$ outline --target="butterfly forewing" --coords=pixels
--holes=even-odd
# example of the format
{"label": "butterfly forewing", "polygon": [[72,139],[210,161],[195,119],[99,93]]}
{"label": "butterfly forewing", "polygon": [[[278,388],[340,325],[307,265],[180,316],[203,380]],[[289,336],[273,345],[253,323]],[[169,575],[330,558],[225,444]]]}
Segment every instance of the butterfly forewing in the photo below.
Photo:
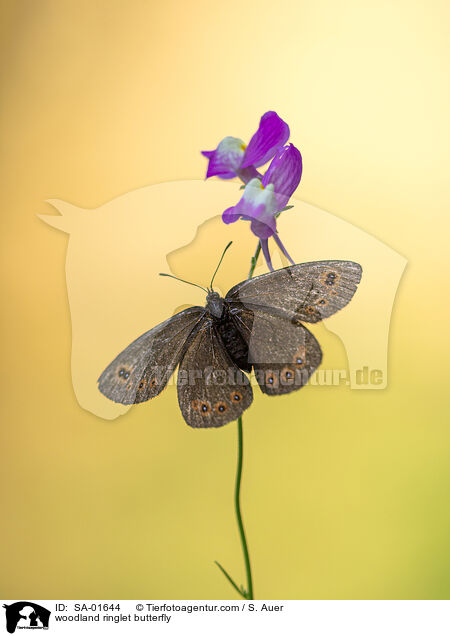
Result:
{"label": "butterfly forewing", "polygon": [[194,334],[180,364],[177,383],[179,405],[184,418],[189,425],[196,428],[219,427],[239,417],[245,409],[249,407],[253,398],[252,388],[248,379],[231,359],[218,333],[213,319],[205,318],[203,323]]}
{"label": "butterfly forewing", "polygon": [[359,264],[349,261],[318,261],[287,267],[238,284],[228,292],[226,299],[232,301],[238,301],[250,308],[255,307],[268,307],[290,317],[294,320],[315,323],[335,313],[347,305],[353,296],[360,280],[362,270]]}
{"label": "butterfly forewing", "polygon": [[306,384],[311,375],[321,363],[322,355],[319,344],[313,335],[302,325],[296,321],[269,311],[255,308],[250,309],[238,304],[231,304],[231,310],[248,345],[249,362],[253,365],[254,373],[262,391],[268,395],[279,395],[297,390]]}
{"label": "butterfly forewing", "polygon": [[187,342],[191,333],[205,313],[205,309],[200,307],[190,307],[150,330],[138,338],[119,354],[103,372],[98,380],[100,391],[108,398],[118,403],[127,404],[139,403],[150,399],[158,395],[165,387],[181,358]]}

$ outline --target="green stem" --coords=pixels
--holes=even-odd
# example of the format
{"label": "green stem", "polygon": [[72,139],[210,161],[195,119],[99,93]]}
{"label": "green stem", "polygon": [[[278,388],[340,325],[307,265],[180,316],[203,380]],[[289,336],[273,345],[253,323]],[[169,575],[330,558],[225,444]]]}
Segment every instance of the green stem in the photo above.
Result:
{"label": "green stem", "polygon": [[251,259],[251,264],[247,280],[249,280],[253,277],[254,271],[255,270],[258,258],[261,251],[261,243],[258,241],[257,247],[254,255]]}
{"label": "green stem", "polygon": [[[238,526],[241,542],[245,565],[247,582],[247,589],[239,588],[232,578],[222,566],[217,561],[215,562],[227,579],[235,589],[244,599],[253,600],[253,582],[248,547],[243,522],[240,504],[240,493],[243,462],[243,430],[242,415],[237,419],[238,433],[238,457],[235,487],[235,509]],[[248,281],[252,278],[256,267],[257,261],[261,251],[261,244],[259,241],[254,254],[251,260],[251,264],[248,276]]]}
{"label": "green stem", "polygon": [[235,508],[237,520],[241,541],[245,564],[247,580],[247,591],[246,598],[253,601],[253,588],[252,575],[249,554],[240,506],[240,490],[242,473],[243,457],[243,433],[242,416],[240,416],[237,421],[238,429],[238,458],[235,491]]}
{"label": "green stem", "polygon": [[227,579],[235,589],[238,593],[241,596],[245,599],[247,599],[247,594],[245,590],[239,588],[232,578],[219,562],[215,561],[216,564],[222,572]]}
{"label": "green stem", "polygon": [[[240,506],[240,492],[243,461],[243,430],[242,415],[237,420],[238,430],[238,458],[235,488],[235,509],[240,536],[245,564],[247,583],[247,591],[242,586],[239,588],[227,571],[216,560],[215,562],[226,578],[240,595],[243,599],[253,600],[253,585],[251,568],[248,547],[242,517]],[[247,279],[250,280],[253,276],[261,250],[261,243],[259,240],[254,254],[251,258],[251,264]],[[280,213],[293,207],[292,205],[284,208],[278,212],[276,216],[278,217]],[[245,188],[245,183],[241,188]]]}

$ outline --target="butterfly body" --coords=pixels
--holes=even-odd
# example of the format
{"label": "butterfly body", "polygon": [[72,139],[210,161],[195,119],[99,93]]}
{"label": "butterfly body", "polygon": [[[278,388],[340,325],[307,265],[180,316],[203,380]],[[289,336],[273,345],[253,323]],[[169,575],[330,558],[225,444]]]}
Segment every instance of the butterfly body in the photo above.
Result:
{"label": "butterfly body", "polygon": [[209,313],[215,329],[229,355],[234,363],[241,369],[247,372],[251,371],[252,367],[248,359],[248,346],[239,328],[238,323],[230,308],[230,303],[226,298],[222,298],[217,292],[213,292],[207,295],[206,309]]}
{"label": "butterfly body", "polygon": [[206,300],[206,309],[210,314],[216,318],[221,319],[223,315],[225,308],[225,303],[223,298],[218,293],[214,291],[209,291]]}
{"label": "butterfly body", "polygon": [[252,371],[263,393],[270,396],[286,394],[303,387],[322,360],[321,346],[302,322],[317,322],[345,306],[352,298],[361,276],[361,266],[350,261],[320,261],[291,266],[238,284],[223,297],[213,290],[208,291],[205,307],[191,307],[171,317],[130,344],[105,370],[99,378],[99,390],[114,401],[126,404],[139,403],[153,398],[163,390],[175,369],[179,365],[177,384],[179,406],[187,423],[194,428],[218,427],[238,418],[253,400],[253,391],[246,373]]}

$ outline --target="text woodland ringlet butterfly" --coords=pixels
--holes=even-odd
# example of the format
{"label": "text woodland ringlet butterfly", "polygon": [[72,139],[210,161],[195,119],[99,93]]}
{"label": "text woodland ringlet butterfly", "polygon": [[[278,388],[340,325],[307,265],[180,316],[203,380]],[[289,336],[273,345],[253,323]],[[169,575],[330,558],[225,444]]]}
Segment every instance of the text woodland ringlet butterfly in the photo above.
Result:
{"label": "text woodland ringlet butterfly", "polygon": [[302,323],[315,323],[335,313],[350,302],[361,278],[361,265],[350,261],[329,260],[298,264],[277,270],[237,284],[223,298],[211,288],[215,274],[208,289],[203,288],[207,294],[205,307],[189,307],[139,337],[112,361],[99,378],[99,389],[109,399],[126,405],[144,402],[155,397],[164,389],[171,375],[179,364],[177,383],[179,407],[188,425],[197,428],[219,427],[238,418],[252,403],[253,393],[247,374],[252,370],[263,393],[272,396],[285,394],[300,389],[321,363],[322,353],[318,342]]}

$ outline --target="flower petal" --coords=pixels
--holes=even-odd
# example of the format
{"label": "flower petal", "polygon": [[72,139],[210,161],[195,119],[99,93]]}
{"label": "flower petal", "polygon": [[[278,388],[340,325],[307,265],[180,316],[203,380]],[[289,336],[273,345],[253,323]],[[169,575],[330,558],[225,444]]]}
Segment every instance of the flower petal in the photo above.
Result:
{"label": "flower petal", "polygon": [[285,207],[300,181],[302,173],[302,161],[301,152],[292,144],[290,144],[278,150],[262,180],[262,184],[266,187],[270,184],[274,184],[274,190],[277,201],[277,209],[280,210]]}
{"label": "flower petal", "polygon": [[282,252],[286,257],[292,264],[293,265],[295,265],[295,263],[288,253],[277,233],[275,232],[273,235],[273,237],[278,246]]}
{"label": "flower petal", "polygon": [[268,240],[267,238],[265,239],[261,239],[260,242],[265,260],[270,271],[274,271],[274,269],[271,261],[270,254],[268,246]]}
{"label": "flower petal", "polygon": [[287,142],[290,133],[288,125],[279,117],[275,111],[267,111],[261,118],[258,130],[251,139],[245,151],[244,157],[240,168],[244,168],[252,165],[256,167],[264,165],[275,154],[276,150]]}
{"label": "flower petal", "polygon": [[257,169],[253,166],[249,166],[238,171],[238,177],[242,180],[244,184],[246,184],[251,180],[254,178],[257,178],[262,179],[263,175],[259,173]]}
{"label": "flower petal", "polygon": [[260,180],[255,178],[246,185],[243,196],[237,205],[235,212],[239,212],[240,216],[245,220],[251,221],[251,229],[254,234],[260,238],[267,238],[273,234],[276,230],[276,222],[275,218],[277,202],[274,193],[273,185],[270,185],[266,188],[263,187]]}
{"label": "flower petal", "polygon": [[257,218],[253,218],[251,222],[251,230],[255,235],[261,239],[266,239],[273,235],[275,237],[276,227],[276,221],[274,216],[268,217],[261,216],[261,219]]}
{"label": "flower petal", "polygon": [[258,217],[262,214],[272,216],[274,216],[276,212],[276,199],[274,195],[274,189],[272,185],[266,188],[263,187],[260,179],[254,177],[246,186],[243,194],[238,206],[242,206],[242,216],[246,217],[248,220],[254,218]]}
{"label": "flower petal", "polygon": [[240,213],[236,210],[237,206],[232,206],[224,211],[222,214],[222,221],[226,224],[228,224],[236,222],[240,217]]}
{"label": "flower petal", "polygon": [[209,159],[209,161],[206,178],[217,176],[224,179],[229,179],[235,177],[243,159],[245,145],[241,139],[228,136],[220,142],[215,151],[202,151],[202,154]]}
{"label": "flower petal", "polygon": [[276,222],[275,218],[277,202],[274,193],[274,188],[271,183],[267,188],[263,188],[260,180],[256,178],[250,181],[246,186],[243,194],[236,206],[228,208],[223,212],[222,217],[223,222],[227,224],[234,222],[239,218],[252,222],[251,228],[254,234],[260,238],[266,238],[273,235],[276,230]]}

